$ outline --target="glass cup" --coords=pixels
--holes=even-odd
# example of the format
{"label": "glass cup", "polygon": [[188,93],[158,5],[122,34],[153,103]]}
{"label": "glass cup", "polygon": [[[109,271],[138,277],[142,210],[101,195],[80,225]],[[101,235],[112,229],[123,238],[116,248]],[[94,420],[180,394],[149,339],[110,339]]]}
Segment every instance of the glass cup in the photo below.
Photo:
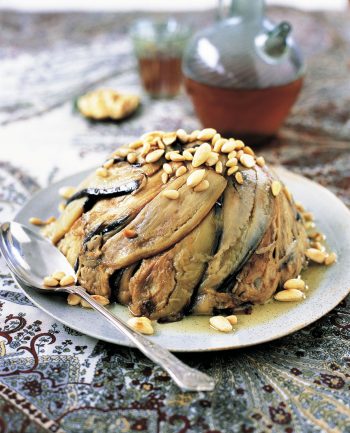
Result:
{"label": "glass cup", "polygon": [[183,52],[190,35],[189,28],[181,24],[174,19],[170,19],[166,21],[155,21],[148,19],[143,19],[135,22],[131,29],[131,35],[133,42],[135,54],[137,58],[140,76],[144,88],[149,95],[154,98],[170,98],[175,96],[180,92],[182,81],[182,74],[181,65]]}

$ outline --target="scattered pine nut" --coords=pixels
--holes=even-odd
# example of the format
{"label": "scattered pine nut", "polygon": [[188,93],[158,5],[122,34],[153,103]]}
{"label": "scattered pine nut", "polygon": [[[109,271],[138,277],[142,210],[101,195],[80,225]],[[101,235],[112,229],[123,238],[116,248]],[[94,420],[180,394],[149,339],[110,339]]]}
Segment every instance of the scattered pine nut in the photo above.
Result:
{"label": "scattered pine nut", "polygon": [[277,197],[280,192],[282,188],[282,184],[279,181],[275,180],[274,180],[271,185],[271,189],[273,196]]}
{"label": "scattered pine nut", "polygon": [[68,305],[75,306],[80,304],[82,299],[81,298],[81,297],[75,294],[71,293],[70,293],[67,298],[67,301]]}
{"label": "scattered pine nut", "polygon": [[205,169],[197,169],[191,173],[187,179],[187,184],[188,186],[193,188],[199,184],[204,178],[206,173]]}
{"label": "scattered pine nut", "polygon": [[65,286],[69,286],[75,284],[75,277],[74,277],[71,275],[66,275],[60,280],[59,285],[63,287]]}
{"label": "scattered pine nut", "polygon": [[177,138],[184,143],[186,143],[188,140],[188,136],[185,130],[181,129],[178,129],[176,132]]}
{"label": "scattered pine nut", "polygon": [[141,155],[143,156],[147,155],[150,151],[151,150],[151,146],[150,142],[146,141],[144,141],[143,143],[142,152],[141,150]]}
{"label": "scattered pine nut", "polygon": [[232,167],[237,165],[238,163],[238,162],[237,158],[233,157],[230,160],[229,158],[227,162],[226,163],[226,167]]}
{"label": "scattered pine nut", "polygon": [[168,177],[169,175],[167,173],[163,172],[161,176],[162,183],[165,184],[168,182]]}
{"label": "scattered pine nut", "polygon": [[46,225],[56,221],[56,217],[52,216],[50,217],[46,220],[44,222]]}
{"label": "scattered pine nut", "polygon": [[283,290],[278,292],[274,295],[274,299],[278,301],[287,302],[292,302],[299,301],[303,299],[305,299],[305,294],[301,291],[297,289],[290,289],[286,290]]}
{"label": "scattered pine nut", "polygon": [[220,149],[222,153],[227,153],[227,154],[235,150],[235,141],[227,140],[226,141],[222,146],[221,149]]}
{"label": "scattered pine nut", "polygon": [[157,149],[147,154],[146,158],[146,162],[148,163],[152,163],[157,161],[161,158],[165,151],[162,149]]}
{"label": "scattered pine nut", "polygon": [[223,170],[223,165],[221,161],[218,161],[215,166],[215,171],[220,174],[222,174]]}
{"label": "scattered pine nut", "polygon": [[251,168],[254,167],[255,163],[255,161],[254,157],[248,154],[244,153],[243,153],[240,158],[240,162],[243,166],[247,168]]}
{"label": "scattered pine nut", "polygon": [[177,162],[181,162],[185,160],[185,157],[182,155],[174,151],[168,153],[170,154],[169,156],[171,161]]}
{"label": "scattered pine nut", "polygon": [[56,279],[51,276],[46,276],[43,280],[43,285],[50,287],[56,287],[60,284],[59,283]]}
{"label": "scattered pine nut", "polygon": [[110,303],[108,298],[104,296],[100,295],[99,295],[93,294],[95,295],[91,295],[92,300],[93,299],[100,304],[104,306],[109,304]]}
{"label": "scattered pine nut", "polygon": [[212,144],[214,147],[216,143],[220,138],[221,140],[221,135],[218,133],[217,133],[213,136],[212,140]]}
{"label": "scattered pine nut", "polygon": [[51,275],[51,276],[58,281],[60,281],[66,274],[62,271],[57,271],[55,272]]}
{"label": "scattered pine nut", "polygon": [[232,325],[230,322],[226,317],[222,316],[214,316],[209,319],[210,326],[216,330],[220,331],[221,332],[231,332],[233,328],[232,329]]}
{"label": "scattered pine nut", "polygon": [[191,152],[188,150],[184,150],[183,153],[183,155],[186,161],[191,161],[193,160],[193,156]]}
{"label": "scattered pine nut", "polygon": [[[236,181],[240,184],[243,184],[244,180],[241,172],[237,172],[235,175],[235,177]],[[233,166],[232,169],[234,168]]]}
{"label": "scattered pine nut", "polygon": [[304,212],[302,215],[305,221],[314,221],[314,215],[310,212]]}
{"label": "scattered pine nut", "polygon": [[218,161],[219,157],[218,153],[212,152],[211,151],[206,161],[206,165],[209,166],[215,166]]}
{"label": "scattered pine nut", "polygon": [[171,175],[173,171],[171,165],[167,163],[163,164],[163,169],[165,172],[166,173],[170,175]]}
{"label": "scattered pine nut", "polygon": [[336,262],[337,260],[337,254],[335,252],[331,252],[333,253],[328,254],[325,259],[324,262],[326,266],[327,264],[327,266],[332,264]]}
{"label": "scattered pine nut", "polygon": [[326,253],[314,248],[310,248],[306,250],[305,255],[310,259],[315,262],[320,264],[324,262],[326,257]]}
{"label": "scattered pine nut", "polygon": [[133,152],[132,152],[127,155],[127,160],[130,164],[134,164],[136,162],[137,158],[137,154]]}
{"label": "scattered pine nut", "polygon": [[264,157],[261,156],[257,158],[256,161],[257,165],[261,167],[263,167],[265,165],[265,161]]}
{"label": "scattered pine nut", "polygon": [[183,165],[181,166],[176,170],[175,175],[177,177],[179,177],[183,175],[187,172],[187,170],[186,166]]}
{"label": "scattered pine nut", "polygon": [[162,195],[169,199],[174,200],[178,199],[179,197],[179,192],[177,190],[173,190],[169,189],[171,190],[164,190],[162,193]]}
{"label": "scattered pine nut", "polygon": [[97,168],[95,172],[97,176],[105,178],[108,177],[108,171],[107,169],[103,167],[98,167],[100,168]]}
{"label": "scattered pine nut", "polygon": [[243,148],[243,152],[246,154],[250,154],[249,155],[253,156],[255,155],[254,151],[250,148],[252,147],[246,146]]}
{"label": "scattered pine nut", "polygon": [[192,161],[192,166],[194,167],[198,167],[206,162],[211,153],[211,147],[209,143],[203,143],[197,148]]}
{"label": "scattered pine nut", "polygon": [[227,155],[228,159],[236,158],[237,154],[238,153],[234,150]]}
{"label": "scattered pine nut", "polygon": [[151,335],[155,332],[154,331],[151,321],[146,317],[133,317],[128,320],[127,323],[129,327],[136,331],[146,335]]}
{"label": "scattered pine nut", "polygon": [[136,141],[128,144],[129,148],[133,149],[137,149],[141,147],[142,147],[143,144],[142,140],[138,140]]}
{"label": "scattered pine nut", "polygon": [[108,160],[103,164],[103,167],[107,169],[112,167],[114,163],[114,159],[112,158]]}
{"label": "scattered pine nut", "polygon": [[197,192],[201,192],[207,190],[209,187],[209,182],[206,180],[202,180],[198,185],[193,188],[193,191]]}
{"label": "scattered pine nut", "polygon": [[162,140],[165,145],[170,145],[175,142],[177,138],[177,134],[174,132],[171,132],[167,133],[162,136]]}
{"label": "scattered pine nut", "polygon": [[235,149],[238,150],[244,149],[245,145],[243,142],[244,141],[238,140],[234,140],[235,144]]}
{"label": "scattered pine nut", "polygon": [[29,219],[29,223],[35,225],[39,226],[44,225],[45,225],[45,221],[44,221],[37,217],[32,217]]}
{"label": "scattered pine nut", "polygon": [[132,239],[137,237],[137,234],[135,230],[131,229],[125,229],[124,228],[123,233],[126,238],[128,238]]}
{"label": "scattered pine nut", "polygon": [[131,150],[127,148],[121,148],[119,149],[118,150],[119,156],[124,157],[126,157]]}
{"label": "scattered pine nut", "polygon": [[229,175],[229,176],[235,173],[239,170],[239,167],[237,165],[229,167],[228,172],[227,170],[227,175]]}
{"label": "scattered pine nut", "polygon": [[196,141],[198,137],[198,135],[200,132],[199,130],[196,130],[192,131],[188,138],[188,141],[191,142]]}
{"label": "scattered pine nut", "polygon": [[198,133],[197,138],[199,140],[204,140],[202,141],[210,140],[215,136],[216,132],[216,130],[212,128],[206,128],[204,129]]}
{"label": "scattered pine nut", "polygon": [[238,323],[238,319],[236,315],[229,315],[231,316],[227,316],[226,318],[231,324],[232,325],[236,325]]}
{"label": "scattered pine nut", "polygon": [[290,279],[285,282],[283,287],[288,290],[292,289],[305,290],[305,283],[302,279],[298,278],[294,278]]}
{"label": "scattered pine nut", "polygon": [[215,142],[213,150],[216,152],[220,152],[222,148],[222,147],[228,140],[224,138],[221,138],[219,139]]}
{"label": "scattered pine nut", "polygon": [[62,198],[67,199],[71,198],[75,193],[76,192],[76,188],[72,186],[64,186],[66,187],[61,187],[59,190],[59,194]]}

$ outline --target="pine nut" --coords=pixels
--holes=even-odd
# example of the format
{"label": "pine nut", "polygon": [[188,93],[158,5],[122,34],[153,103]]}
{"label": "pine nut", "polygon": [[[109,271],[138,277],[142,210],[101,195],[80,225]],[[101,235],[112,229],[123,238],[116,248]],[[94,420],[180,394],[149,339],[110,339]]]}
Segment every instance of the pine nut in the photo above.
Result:
{"label": "pine nut", "polygon": [[64,186],[66,187],[61,187],[59,190],[59,194],[62,198],[67,199],[71,198],[75,193],[76,192],[76,188],[72,186]]}
{"label": "pine nut", "polygon": [[41,225],[45,225],[45,222],[39,218],[37,217],[32,217],[29,219],[29,223],[31,224],[40,226]]}
{"label": "pine nut", "polygon": [[124,157],[126,157],[131,150],[127,148],[121,148],[119,149],[118,150],[119,156]]}
{"label": "pine nut", "polygon": [[283,287],[288,290],[292,289],[305,290],[305,283],[302,279],[298,278],[294,278],[290,279],[285,282]]}
{"label": "pine nut", "polygon": [[146,317],[133,317],[128,320],[127,323],[129,327],[136,331],[146,335],[151,335],[155,332],[154,331],[151,321]]}
{"label": "pine nut", "polygon": [[238,162],[237,158],[234,158],[234,157],[230,159],[226,162],[226,167],[232,167],[237,165],[238,163]]}
{"label": "pine nut", "polygon": [[162,140],[165,145],[170,145],[176,141],[177,137],[177,136],[176,132],[171,132],[167,133],[162,136]]}
{"label": "pine nut", "polygon": [[223,165],[221,161],[218,161],[215,166],[215,171],[220,174],[222,174],[223,170]]}
{"label": "pine nut", "polygon": [[67,301],[68,305],[75,306],[80,304],[81,302],[81,297],[75,294],[71,293],[70,293],[67,298]]}
{"label": "pine nut", "polygon": [[328,254],[325,259],[324,262],[326,266],[327,264],[327,266],[332,264],[336,262],[337,260],[337,254],[335,252],[331,252],[333,253]]}
{"label": "pine nut", "polygon": [[227,174],[229,176],[235,173],[239,170],[239,168],[236,164],[236,166],[233,166],[228,169]]}
{"label": "pine nut", "polygon": [[302,215],[305,221],[314,221],[314,215],[310,212],[304,212]]}
{"label": "pine nut", "polygon": [[43,285],[50,287],[55,287],[59,285],[59,283],[56,279],[51,276],[48,276],[43,279]]}
{"label": "pine nut", "polygon": [[196,130],[192,131],[188,138],[188,141],[191,142],[196,141],[198,137],[198,135],[200,132],[199,130]]}
{"label": "pine nut", "polygon": [[123,233],[126,238],[132,239],[137,237],[137,234],[135,230],[131,229],[125,229],[124,228]]}
{"label": "pine nut", "polygon": [[[241,172],[237,172],[235,175],[235,177],[236,181],[240,184],[243,184],[244,180]],[[234,168],[233,166],[232,169]]]}
{"label": "pine nut", "polygon": [[112,159],[107,160],[103,165],[103,167],[107,169],[112,167],[114,163],[114,159],[110,158]]}
{"label": "pine nut", "polygon": [[249,155],[253,156],[255,155],[254,151],[250,148],[252,147],[246,146],[243,148],[243,152],[246,154],[250,154]]}
{"label": "pine nut", "polygon": [[224,138],[221,138],[219,139],[215,142],[213,150],[214,150],[214,151],[219,153],[221,151],[222,147],[228,140]]}
{"label": "pine nut", "polygon": [[185,157],[174,151],[172,152],[170,152],[170,160],[176,162],[180,162],[185,160]]}
{"label": "pine nut", "polygon": [[265,165],[265,161],[264,157],[261,156],[257,158],[256,161],[257,165],[261,167],[263,167]]}
{"label": "pine nut", "polygon": [[304,223],[304,226],[306,230],[309,230],[315,228],[315,223],[311,221],[308,221]]}
{"label": "pine nut", "polygon": [[211,152],[208,157],[205,164],[208,166],[214,166],[218,161],[219,157],[218,153],[212,152]]}
{"label": "pine nut", "polygon": [[100,295],[91,295],[92,300],[93,299],[100,304],[104,306],[109,304],[110,303],[108,298],[104,296]]}
{"label": "pine nut", "polygon": [[164,172],[163,172],[161,176],[162,183],[165,184],[168,182],[168,174]]}
{"label": "pine nut", "polygon": [[289,189],[287,189],[289,188],[285,186],[284,189],[285,194],[287,198],[290,203],[293,203],[293,198],[291,193]]}
{"label": "pine nut", "polygon": [[310,241],[310,246],[313,248],[315,248],[319,250],[324,252],[325,250],[324,244],[323,246],[319,241],[313,242],[315,241],[311,242]]}
{"label": "pine nut", "polygon": [[273,196],[277,197],[280,192],[282,188],[282,186],[280,182],[276,180],[274,180],[271,185],[271,189]]}
{"label": "pine nut", "polygon": [[66,274],[62,271],[57,271],[55,272],[51,275],[51,276],[58,281],[60,281]]}
{"label": "pine nut", "polygon": [[165,172],[166,173],[170,175],[171,175],[173,171],[172,172],[172,168],[170,164],[166,163],[162,165],[164,166],[162,167]]}
{"label": "pine nut", "polygon": [[244,154],[243,150],[238,150],[237,153],[237,159],[241,159],[239,158]]}
{"label": "pine nut", "polygon": [[186,150],[184,150],[183,153],[183,155],[186,161],[191,161],[193,160],[193,156],[190,151]]}
{"label": "pine nut", "polygon": [[51,223],[56,221],[56,217],[52,216],[50,217],[43,222],[46,226],[47,225]]}
{"label": "pine nut", "polygon": [[244,141],[238,140],[233,141],[235,142],[235,150],[240,150],[244,148],[245,146],[246,145],[242,142]]}
{"label": "pine nut", "polygon": [[236,157],[237,156],[237,152],[235,150],[231,152],[227,155],[228,159],[231,159]]}
{"label": "pine nut", "polygon": [[100,168],[97,168],[95,172],[97,176],[105,178],[108,177],[108,171],[107,169],[103,167],[98,167]]}
{"label": "pine nut", "polygon": [[211,146],[207,143],[203,143],[197,148],[193,158],[192,163],[193,167],[198,167],[206,162],[211,153]]}
{"label": "pine nut", "polygon": [[231,324],[232,325],[236,325],[238,323],[238,319],[236,315],[229,315],[231,316],[226,316],[226,318]]}
{"label": "pine nut", "polygon": [[187,184],[188,186],[193,188],[199,184],[204,178],[206,173],[205,169],[197,169],[199,170],[195,170],[191,173],[187,179]]}
{"label": "pine nut", "polygon": [[186,143],[188,140],[188,135],[185,130],[181,129],[178,129],[176,132],[176,134],[179,140],[183,142],[184,143]]}
{"label": "pine nut", "polygon": [[183,175],[187,172],[187,170],[186,166],[182,165],[184,166],[181,166],[176,170],[175,175],[177,177],[179,177]]}
{"label": "pine nut", "polygon": [[305,209],[301,202],[297,201],[295,203],[296,209],[300,212],[305,212]]}
{"label": "pine nut", "polygon": [[206,128],[201,131],[200,132],[197,137],[200,140],[207,141],[205,140],[210,140],[215,136],[216,132],[216,130],[212,128]]}
{"label": "pine nut", "polygon": [[161,139],[158,137],[156,141],[157,145],[159,149],[165,150],[165,146]]}
{"label": "pine nut", "polygon": [[75,284],[75,278],[71,275],[66,275],[60,280],[59,285],[63,287],[63,286],[67,286]]}
{"label": "pine nut", "polygon": [[130,152],[127,156],[127,160],[130,164],[134,164],[136,162],[137,158],[137,154],[133,152],[131,154]]}
{"label": "pine nut", "polygon": [[222,145],[221,150],[221,152],[224,153],[229,153],[235,150],[235,142],[232,140],[228,140]]}
{"label": "pine nut", "polygon": [[216,330],[220,331],[221,332],[231,332],[233,328],[230,322],[226,317],[222,316],[214,316],[209,319],[210,326]]}
{"label": "pine nut", "polygon": [[213,137],[211,141],[211,143],[214,147],[216,143],[220,138],[221,140],[221,135],[218,133],[216,133]]}
{"label": "pine nut", "polygon": [[209,187],[209,182],[206,180],[202,180],[197,186],[193,188],[193,191],[197,192],[201,192],[207,190]]}
{"label": "pine nut", "polygon": [[162,149],[157,149],[147,154],[146,158],[146,162],[148,163],[152,163],[157,161],[161,158],[165,151]]}
{"label": "pine nut", "polygon": [[142,147],[143,143],[141,140],[137,140],[137,141],[130,143],[129,142],[129,146],[128,144],[129,148],[133,149],[137,149],[141,147]]}
{"label": "pine nut", "polygon": [[240,158],[240,162],[243,166],[247,168],[251,168],[254,167],[255,163],[255,161],[254,157],[248,154],[243,153]]}
{"label": "pine nut", "polygon": [[299,301],[303,299],[305,299],[305,294],[301,291],[297,289],[290,289],[286,290],[283,290],[278,292],[274,295],[274,299],[278,301],[287,302],[292,302]]}
{"label": "pine nut", "polygon": [[178,199],[179,197],[179,192],[177,190],[173,190],[169,189],[170,190],[164,190],[162,193],[163,196],[169,199],[174,200]]}
{"label": "pine nut", "polygon": [[141,153],[142,157],[143,156],[147,155],[150,151],[151,149],[151,145],[150,143],[145,141],[144,143],[143,141],[143,145]]}
{"label": "pine nut", "polygon": [[320,264],[324,262],[326,257],[326,253],[314,248],[310,248],[306,250],[305,255],[310,259],[315,262]]}

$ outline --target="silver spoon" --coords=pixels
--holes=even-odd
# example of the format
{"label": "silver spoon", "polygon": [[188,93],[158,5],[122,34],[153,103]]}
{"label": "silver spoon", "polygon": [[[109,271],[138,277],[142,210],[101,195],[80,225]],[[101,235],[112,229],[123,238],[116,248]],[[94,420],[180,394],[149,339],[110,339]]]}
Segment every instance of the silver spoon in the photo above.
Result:
{"label": "silver spoon", "polygon": [[65,292],[79,295],[132,342],[143,354],[166,370],[175,383],[184,391],[210,391],[214,389],[215,383],[211,377],[183,363],[166,349],[156,344],[130,328],[122,321],[110,313],[108,309],[98,303],[80,286],[54,287],[47,287],[42,284],[44,276],[50,275],[56,270],[61,270],[68,275],[75,275],[74,271],[65,257],[57,248],[46,239],[23,225],[13,222],[8,222],[1,225],[0,232],[0,250],[11,272],[26,285],[45,293],[56,292]]}

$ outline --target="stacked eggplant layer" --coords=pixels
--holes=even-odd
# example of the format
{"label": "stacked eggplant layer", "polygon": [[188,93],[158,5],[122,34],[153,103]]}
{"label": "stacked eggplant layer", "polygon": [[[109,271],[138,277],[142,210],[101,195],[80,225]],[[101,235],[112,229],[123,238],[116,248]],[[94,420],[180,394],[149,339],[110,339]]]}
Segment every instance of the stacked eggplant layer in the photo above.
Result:
{"label": "stacked eggplant layer", "polygon": [[[266,166],[242,169],[244,183],[238,184],[234,179],[217,173],[209,167],[205,176],[210,185],[205,191],[197,192],[186,184],[192,169],[190,164],[186,173],[179,177],[172,177],[165,185],[162,181],[162,163],[133,164],[118,159],[111,168],[107,180],[93,173],[78,187],[78,191],[68,202],[60,218],[45,229],[45,233],[58,247],[76,269],[79,283],[90,293],[102,295],[129,307],[133,314],[163,321],[175,321],[188,314],[208,315],[231,312],[243,305],[266,303],[285,281],[298,275],[303,268],[307,238],[303,222],[290,196],[284,189],[275,197],[271,192],[271,184],[277,178]],[[166,189],[180,192],[177,200],[168,199],[163,193]]]}

